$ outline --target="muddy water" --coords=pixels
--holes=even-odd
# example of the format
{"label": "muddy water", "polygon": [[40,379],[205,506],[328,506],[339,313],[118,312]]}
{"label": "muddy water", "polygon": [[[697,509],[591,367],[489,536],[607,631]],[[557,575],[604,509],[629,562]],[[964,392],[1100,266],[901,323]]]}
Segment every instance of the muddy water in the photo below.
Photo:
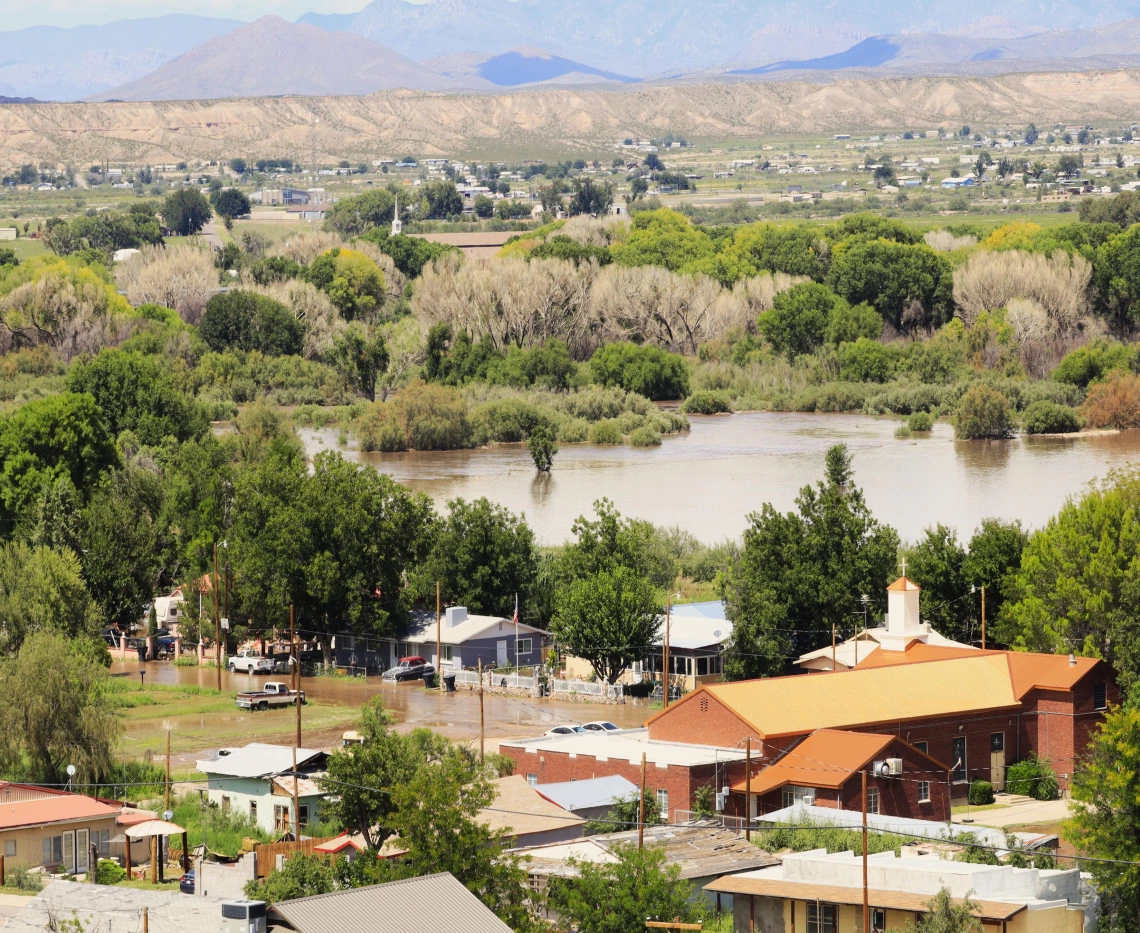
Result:
{"label": "muddy water", "polygon": [[503,445],[475,451],[366,453],[338,444],[335,430],[301,432],[309,452],[332,448],[369,463],[441,504],[455,497],[490,499],[526,516],[542,543],[559,543],[569,537],[573,521],[601,496],[609,497],[623,514],[644,518],[661,525],[679,525],[707,543],[741,535],[749,514],[768,501],[781,510],[791,509],[800,486],[822,477],[823,452],[832,444],[844,441],[853,452],[856,478],[877,518],[895,527],[904,540],[915,540],[925,527],[941,521],[968,538],[983,517],[1019,519],[1028,527],[1039,527],[1088,482],[1140,459],[1140,431],[1061,438],[1022,438],[999,442],[956,442],[951,426],[939,423],[929,437],[894,438],[898,420],[857,415],[747,413],[728,416],[690,417],[693,431],[650,449],[564,444],[549,476],[537,476],[524,445]]}
{"label": "muddy water", "polygon": [[[379,693],[388,709],[392,712],[401,731],[417,727],[427,727],[457,741],[477,740],[479,733],[479,700],[474,692],[445,693],[424,689],[422,681],[403,684],[384,683],[378,676],[365,679],[318,677],[302,679],[307,698],[354,709]],[[498,740],[539,735],[558,724],[607,719],[624,728],[640,726],[650,714],[645,701],[629,701],[623,705],[604,705],[486,694],[484,698],[485,733],[488,750],[495,750]],[[249,717],[251,729],[248,741],[291,741],[294,720],[291,713],[272,712],[256,714],[243,713],[235,708],[233,713],[176,715],[163,720],[163,728],[177,732],[207,733],[212,724],[233,722],[239,716]],[[137,677],[140,667],[145,667],[147,684],[187,684],[213,688],[217,685],[214,668],[177,667],[167,662],[115,662],[111,668],[112,675]],[[254,689],[270,678],[222,671],[222,691],[233,693]],[[326,748],[339,743],[341,735],[351,724],[328,729],[304,729],[303,736],[306,745]],[[201,756],[197,753],[179,756],[179,764],[189,764]],[[127,738],[131,736],[132,724],[127,722]],[[138,726],[153,731],[153,723]]]}

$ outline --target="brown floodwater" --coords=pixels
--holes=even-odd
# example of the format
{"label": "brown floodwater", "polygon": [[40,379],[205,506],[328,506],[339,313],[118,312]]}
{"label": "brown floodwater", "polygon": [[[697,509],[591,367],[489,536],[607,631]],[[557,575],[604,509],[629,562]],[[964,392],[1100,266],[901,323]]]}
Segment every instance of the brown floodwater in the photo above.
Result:
{"label": "brown floodwater", "polygon": [[[399,731],[425,726],[458,742],[479,739],[479,702],[477,693],[457,691],[451,694],[425,689],[421,680],[401,685],[382,681],[380,677],[359,678],[317,677],[302,679],[306,698],[356,709],[378,693],[395,718]],[[485,733],[488,751],[495,749],[499,740],[540,735],[557,724],[609,720],[623,728],[641,726],[650,714],[646,700],[629,700],[624,704],[586,704],[550,699],[484,694]],[[177,733],[207,734],[211,726],[227,725],[246,717],[251,725],[248,741],[291,741],[294,720],[291,714],[241,712],[235,707],[232,713],[178,714],[163,719],[162,727]],[[115,661],[111,667],[111,675],[137,677],[141,666],[146,668],[146,683],[195,685],[210,688],[217,686],[214,667],[177,667],[168,662]],[[350,723],[332,728],[303,728],[305,745],[327,748],[338,744],[344,731],[353,727]],[[254,689],[272,677],[222,672],[222,690],[233,694]],[[134,732],[153,732],[154,724],[126,722],[127,747]],[[201,755],[197,752],[173,756],[176,766],[190,764]]]}
{"label": "brown floodwater", "polygon": [[667,526],[678,525],[707,543],[741,536],[749,514],[769,501],[780,510],[792,509],[799,488],[822,477],[824,451],[835,442],[846,443],[854,456],[855,477],[877,519],[893,526],[905,541],[915,540],[927,526],[940,522],[955,528],[966,539],[983,518],[1020,519],[1027,528],[1040,527],[1073,495],[1091,481],[1140,460],[1140,431],[998,441],[956,441],[951,426],[939,423],[929,436],[896,439],[897,419],[845,414],[746,413],[724,416],[690,416],[692,430],[655,448],[605,447],[584,444],[562,445],[550,475],[538,475],[523,443],[475,450],[387,454],[359,452],[353,439],[341,446],[333,429],[300,431],[309,453],[331,448],[370,464],[413,489],[427,493],[439,506],[458,496],[469,500],[483,496],[525,516],[541,542],[552,545],[568,539],[575,517],[590,512],[594,500],[607,496],[623,514]]}

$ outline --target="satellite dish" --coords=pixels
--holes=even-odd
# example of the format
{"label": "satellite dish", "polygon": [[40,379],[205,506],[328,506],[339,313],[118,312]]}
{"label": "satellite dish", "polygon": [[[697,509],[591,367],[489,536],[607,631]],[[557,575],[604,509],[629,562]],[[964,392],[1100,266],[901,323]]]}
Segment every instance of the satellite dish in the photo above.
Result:
{"label": "satellite dish", "polygon": [[75,766],[69,764],[66,769],[67,774],[71,777],[75,775],[77,770]]}
{"label": "satellite dish", "polygon": [[169,810],[165,810],[162,814],[162,819],[168,822],[172,819],[173,815],[173,811]]}
{"label": "satellite dish", "polygon": [[713,631],[714,637],[719,638],[721,635],[721,630],[718,629]]}

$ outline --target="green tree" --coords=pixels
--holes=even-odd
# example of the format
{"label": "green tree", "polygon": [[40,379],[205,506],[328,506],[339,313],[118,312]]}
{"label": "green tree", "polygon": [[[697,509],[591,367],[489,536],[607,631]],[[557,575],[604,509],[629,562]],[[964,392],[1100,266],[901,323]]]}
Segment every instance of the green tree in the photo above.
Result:
{"label": "green tree", "polygon": [[34,547],[19,541],[0,543],[0,654],[17,652],[28,636],[37,631],[55,631],[72,638],[99,637],[101,616],[83,581],[80,563],[71,549],[59,552],[43,546]]}
{"label": "green tree", "polygon": [[340,823],[347,831],[362,835],[370,849],[378,851],[393,833],[392,818],[397,806],[392,790],[409,782],[421,767],[440,760],[449,750],[449,742],[427,729],[416,729],[404,736],[390,729],[393,720],[380,697],[374,697],[361,708],[361,719],[358,726],[362,740],[360,744],[334,750],[329,759],[326,775],[318,780],[327,794],[322,812],[323,817]]}
{"label": "green tree", "polygon": [[257,350],[269,356],[299,355],[303,345],[304,329],[291,310],[279,302],[254,292],[239,289],[215,295],[209,302],[198,326],[198,334],[213,351],[221,352],[229,348],[244,350]]}
{"label": "green tree", "polygon": [[825,338],[827,343],[837,347],[843,343],[854,342],[860,338],[876,340],[883,334],[883,319],[876,310],[867,303],[851,306],[844,301],[836,300],[828,316]]}
{"label": "green tree", "polygon": [[1018,570],[1028,538],[1019,521],[1004,522],[998,519],[984,519],[969,541],[967,555],[963,564],[963,570],[966,582],[978,589],[985,587],[987,619],[992,623],[999,616],[1009,584],[1010,575]]}
{"label": "green tree", "polygon": [[617,860],[611,863],[579,862],[573,858],[567,862],[575,874],[551,880],[549,902],[553,910],[564,922],[594,933],[624,933],[644,929],[646,920],[693,922],[704,918],[704,902],[695,896],[692,884],[681,880],[679,865],[666,865],[664,849],[651,845],[639,850],[635,843],[617,845],[610,850]]}
{"label": "green tree", "polygon": [[572,182],[573,192],[567,210],[569,215],[590,214],[601,217],[607,214],[613,202],[614,194],[612,185],[608,183],[598,184],[589,178],[575,178]]}
{"label": "green tree", "polygon": [[1085,862],[1084,869],[1092,873],[1096,886],[1104,899],[1107,917],[1102,914],[1102,929],[1121,930],[1136,929],[1140,916],[1140,709],[1127,708],[1112,710],[1093,737],[1072,779],[1070,818],[1063,826],[1064,839],[1080,851],[1103,861]]}
{"label": "green tree", "polygon": [[422,198],[427,204],[427,219],[447,219],[461,214],[463,210],[463,199],[454,183],[450,181],[427,182],[421,189]]}
{"label": "green tree", "polygon": [[898,355],[895,349],[867,337],[859,337],[855,342],[842,344],[839,348],[840,375],[843,380],[858,382],[888,382],[893,374]]}
{"label": "green tree", "polygon": [[833,251],[828,279],[829,286],[851,304],[866,302],[897,329],[908,330],[921,326],[939,325],[948,320],[952,310],[952,271],[948,260],[924,244],[907,244],[884,239],[856,239],[838,244]]}
{"label": "green tree", "polygon": [[625,831],[637,828],[640,819],[647,825],[656,825],[664,822],[657,799],[656,794],[652,788],[647,787],[640,807],[636,791],[627,796],[614,800],[611,808],[604,819],[588,821],[583,828],[583,836]]}
{"label": "green tree", "polygon": [[873,517],[859,488],[837,483],[830,475],[827,481],[803,487],[796,500],[798,511],[781,514],[768,504],[749,516],[742,551],[719,585],[734,627],[725,662],[726,677],[736,679],[784,673],[789,661],[830,641],[832,624],[843,635],[862,623],[861,595],[868,595],[871,612],[880,613],[885,609],[886,589],[897,569],[898,535],[888,526],[881,526]]}
{"label": "green tree", "polygon": [[242,192],[234,188],[227,188],[211,194],[210,203],[215,213],[223,218],[231,221],[237,217],[249,214],[251,209],[250,199]]}
{"label": "green tree", "polygon": [[662,624],[657,591],[650,582],[624,566],[576,578],[558,592],[551,632],[560,646],[570,653],[589,661],[597,676],[613,684],[634,661],[644,657],[655,643]]}
{"label": "green tree", "polygon": [[651,265],[662,266],[673,271],[682,271],[698,267],[713,256],[715,249],[712,239],[702,230],[692,225],[684,215],[667,209],[638,212],[632,219],[629,232],[624,242],[616,244],[611,248],[616,263],[630,266]]}
{"label": "green tree", "polygon": [[25,404],[0,421],[0,534],[10,535],[21,522],[27,521],[44,488],[62,476],[68,478],[80,501],[85,502],[109,470],[119,463],[119,455],[102,414],[92,396],[64,393]]}
{"label": "green tree", "polygon": [[395,197],[389,190],[376,189],[354,197],[343,198],[336,202],[326,213],[323,228],[340,234],[345,237],[360,236],[371,230],[389,226],[393,220],[395,207]]}
{"label": "green tree", "polygon": [[[1140,226],[1133,225],[1126,230],[1111,237],[1098,248],[1094,265],[1094,282],[1100,303],[1117,323],[1133,325],[1140,320]],[[1135,212],[1140,205],[1129,202],[1124,205]],[[1132,223],[1130,215],[1127,220]]]}
{"label": "green tree", "polygon": [[1048,523],[1030,536],[1021,555],[1020,565],[1003,588],[1006,601],[999,615],[996,634],[999,641],[1021,649],[1054,653],[1074,653],[1102,657],[1117,669],[1121,690],[1128,691],[1140,675],[1140,644],[1134,624],[1140,601],[1140,472],[1115,473],[1077,499],[1070,499]]}
{"label": "green tree", "polygon": [[243,175],[247,170],[247,164],[245,159],[237,157],[230,160],[229,165],[231,171],[238,175]]}
{"label": "green tree", "polygon": [[493,216],[494,210],[494,203],[491,198],[481,194],[476,197],[474,204],[474,209],[476,216],[482,219],[487,219]]}
{"label": "green tree", "polygon": [[540,473],[549,473],[558,449],[551,431],[545,424],[537,424],[531,429],[528,439],[528,448],[537,469]]}
{"label": "green tree", "polygon": [[329,450],[314,457],[311,472],[295,448],[276,441],[263,461],[245,468],[236,481],[231,545],[234,552],[237,587],[243,605],[259,627],[283,621],[291,603],[295,606],[298,625],[317,634],[327,663],[331,661],[331,635],[346,628],[359,632],[391,633],[407,618],[409,596],[403,572],[422,561],[432,514],[430,503],[422,494],[413,494],[383,473],[348,462]]}
{"label": "green tree", "polygon": [[1014,425],[1009,403],[1005,395],[999,390],[984,384],[979,384],[968,390],[960,399],[955,416],[955,437],[968,440],[979,439],[1003,439],[1012,436]]}
{"label": "green tree", "polygon": [[448,502],[448,513],[435,530],[430,555],[418,574],[422,590],[434,592],[434,585],[438,580],[443,597],[448,603],[466,606],[472,613],[506,616],[512,612],[516,594],[525,605],[538,573],[538,551],[533,532],[523,516],[517,516],[504,507],[493,503],[484,497],[471,502],[458,498]]}
{"label": "green tree", "polygon": [[976,614],[976,603],[971,598],[964,568],[967,556],[953,529],[940,524],[926,528],[922,538],[906,551],[907,576],[921,587],[921,618],[931,624],[938,633],[957,641],[969,643]]}
{"label": "green tree", "polygon": [[648,580],[660,590],[675,582],[676,570],[672,554],[662,547],[662,540],[651,523],[643,520],[623,518],[607,498],[594,501],[594,519],[579,515],[572,527],[573,540],[564,547],[557,560],[556,575],[561,583],[601,572],[623,567]]}
{"label": "green tree", "polygon": [[772,309],[760,315],[757,324],[759,330],[776,351],[787,355],[790,360],[798,355],[811,353],[824,342],[829,319],[838,301],[837,296],[826,286],[815,283],[802,283],[775,295]]}
{"label": "green tree", "polygon": [[106,657],[106,648],[84,640],[73,640],[58,632],[40,631],[27,637],[16,656],[0,661],[0,693],[6,700],[0,707],[0,766],[8,776],[40,783],[61,784],[67,780],[66,766],[75,765],[79,782],[97,781],[106,776],[113,764],[112,753],[123,727],[109,700],[106,666],[96,659],[95,647]]}
{"label": "green tree", "polygon": [[183,188],[165,197],[160,212],[166,228],[181,236],[190,236],[199,233],[204,225],[210,220],[212,212],[208,200],[195,188]]}
{"label": "green tree", "polygon": [[208,421],[193,399],[176,387],[170,368],[161,357],[120,350],[104,350],[92,360],[75,364],[67,375],[67,387],[70,392],[90,394],[100,408],[110,432],[116,436],[125,430],[134,431],[141,443],[157,447],[167,435],[181,441],[202,435],[208,429]]}
{"label": "green tree", "polygon": [[933,898],[927,902],[927,912],[916,922],[908,920],[906,930],[910,933],[983,933],[984,927],[976,915],[979,911],[979,905],[968,896],[959,904],[955,904],[949,889],[944,888]]}
{"label": "green tree", "polygon": [[375,402],[377,378],[388,368],[389,357],[386,343],[382,334],[377,330],[371,330],[358,322],[353,322],[340,334],[336,337],[327,355],[329,361],[353,390],[371,401]]}
{"label": "green tree", "polygon": [[652,346],[639,346],[630,342],[617,342],[598,347],[590,361],[591,372],[598,383],[605,386],[618,386],[628,391],[643,395],[651,400],[669,400],[683,398],[689,394],[690,382],[688,366],[683,357]]}
{"label": "green tree", "polygon": [[328,859],[319,855],[307,854],[301,852],[287,858],[280,869],[274,868],[264,880],[252,880],[246,884],[244,892],[248,898],[273,903],[329,893],[334,890],[336,879],[335,867]]}

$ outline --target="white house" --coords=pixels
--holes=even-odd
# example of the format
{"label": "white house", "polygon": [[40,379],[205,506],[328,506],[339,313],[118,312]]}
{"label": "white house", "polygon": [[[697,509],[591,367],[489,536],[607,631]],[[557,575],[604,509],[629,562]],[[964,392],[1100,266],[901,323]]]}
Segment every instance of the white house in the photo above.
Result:
{"label": "white house", "polygon": [[[322,772],[328,760],[327,752],[311,749],[296,749],[297,775],[293,774],[293,748],[286,746],[252,743],[242,748],[222,749],[212,758],[197,761],[197,770],[207,775],[207,794],[210,803],[251,820],[269,834],[291,833],[298,824],[302,828],[318,818],[324,795],[314,780],[314,776]],[[297,784],[298,813],[293,810],[294,780]]]}

